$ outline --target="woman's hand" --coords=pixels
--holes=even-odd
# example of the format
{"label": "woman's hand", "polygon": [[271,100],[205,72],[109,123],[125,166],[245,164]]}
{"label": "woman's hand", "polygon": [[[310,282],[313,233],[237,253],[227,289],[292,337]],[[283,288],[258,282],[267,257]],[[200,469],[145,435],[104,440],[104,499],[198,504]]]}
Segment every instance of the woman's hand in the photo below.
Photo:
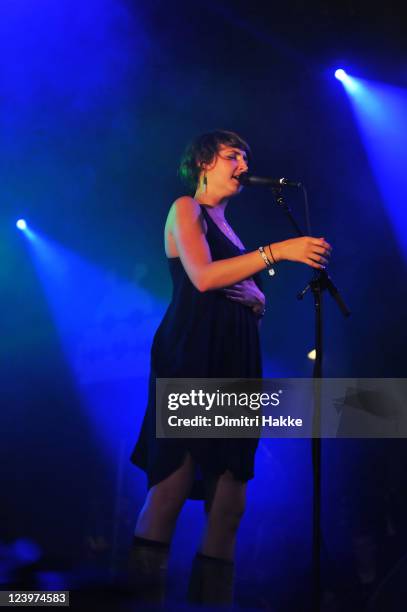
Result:
{"label": "woman's hand", "polygon": [[[286,260],[304,263],[314,268],[320,269],[325,267],[328,263],[332,249],[331,245],[322,238],[316,238],[305,236],[271,244],[270,248],[275,261]],[[269,248],[266,245],[265,251],[268,255]]]}
{"label": "woman's hand", "polygon": [[252,278],[249,278],[226,288],[222,289],[227,298],[240,303],[246,306],[251,307],[256,314],[260,314],[264,311],[265,301],[265,297]]}

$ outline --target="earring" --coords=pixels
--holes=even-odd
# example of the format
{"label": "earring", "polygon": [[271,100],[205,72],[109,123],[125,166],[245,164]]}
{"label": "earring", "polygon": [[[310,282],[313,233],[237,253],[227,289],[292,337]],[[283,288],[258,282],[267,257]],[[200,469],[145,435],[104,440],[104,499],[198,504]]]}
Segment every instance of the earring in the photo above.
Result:
{"label": "earring", "polygon": [[206,173],[203,178],[203,192],[206,193],[207,189],[207,178]]}

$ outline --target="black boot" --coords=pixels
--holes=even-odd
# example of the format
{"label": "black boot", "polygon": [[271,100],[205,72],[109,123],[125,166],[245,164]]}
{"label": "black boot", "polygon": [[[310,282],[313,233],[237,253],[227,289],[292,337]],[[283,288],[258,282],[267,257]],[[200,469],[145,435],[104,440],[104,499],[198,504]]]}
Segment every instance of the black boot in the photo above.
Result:
{"label": "black boot", "polygon": [[195,604],[230,605],[233,603],[234,578],[234,562],[230,561],[208,556],[201,553],[197,553],[194,559],[188,589],[188,601]]}
{"label": "black boot", "polygon": [[169,548],[169,544],[134,536],[133,542],[129,557],[128,572],[129,588],[139,602],[159,604],[164,602],[168,561]]}

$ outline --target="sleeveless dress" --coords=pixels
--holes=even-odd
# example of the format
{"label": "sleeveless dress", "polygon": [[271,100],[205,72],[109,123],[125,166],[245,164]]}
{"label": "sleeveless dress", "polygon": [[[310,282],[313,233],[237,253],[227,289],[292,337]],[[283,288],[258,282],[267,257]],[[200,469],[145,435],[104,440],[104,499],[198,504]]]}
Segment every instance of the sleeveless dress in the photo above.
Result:
{"label": "sleeveless dress", "polygon": [[[229,469],[237,480],[246,481],[254,477],[254,458],[259,439],[164,439],[155,437],[155,378],[262,378],[261,353],[257,318],[250,308],[225,297],[222,290],[198,291],[191,282],[179,258],[168,258],[173,285],[172,300],[154,337],[151,352],[151,365],[147,406],[138,440],[131,456],[131,461],[146,472],[149,488],[166,478],[182,465],[187,452],[191,454],[195,464],[195,479],[189,498],[194,499],[205,499],[206,482]],[[212,219],[205,207],[201,204],[201,210],[207,225],[206,237],[213,261],[234,257],[246,252],[235,245],[220,229]],[[262,288],[258,273],[253,277],[257,285]]]}

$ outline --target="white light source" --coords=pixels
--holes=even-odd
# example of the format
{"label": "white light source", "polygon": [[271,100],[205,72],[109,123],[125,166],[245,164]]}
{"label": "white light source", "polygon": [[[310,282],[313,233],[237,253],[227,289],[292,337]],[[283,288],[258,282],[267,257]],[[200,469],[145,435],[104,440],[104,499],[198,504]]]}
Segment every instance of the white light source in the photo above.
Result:
{"label": "white light source", "polygon": [[25,220],[23,219],[19,219],[16,223],[17,228],[23,231],[27,228],[27,224]]}
{"label": "white light source", "polygon": [[334,74],[335,78],[336,78],[341,81],[343,81],[345,78],[346,80],[347,75],[344,69],[337,69]]}
{"label": "white light source", "polygon": [[313,350],[309,351],[307,355],[308,359],[313,360],[317,359],[316,358],[316,349],[311,349]]}

